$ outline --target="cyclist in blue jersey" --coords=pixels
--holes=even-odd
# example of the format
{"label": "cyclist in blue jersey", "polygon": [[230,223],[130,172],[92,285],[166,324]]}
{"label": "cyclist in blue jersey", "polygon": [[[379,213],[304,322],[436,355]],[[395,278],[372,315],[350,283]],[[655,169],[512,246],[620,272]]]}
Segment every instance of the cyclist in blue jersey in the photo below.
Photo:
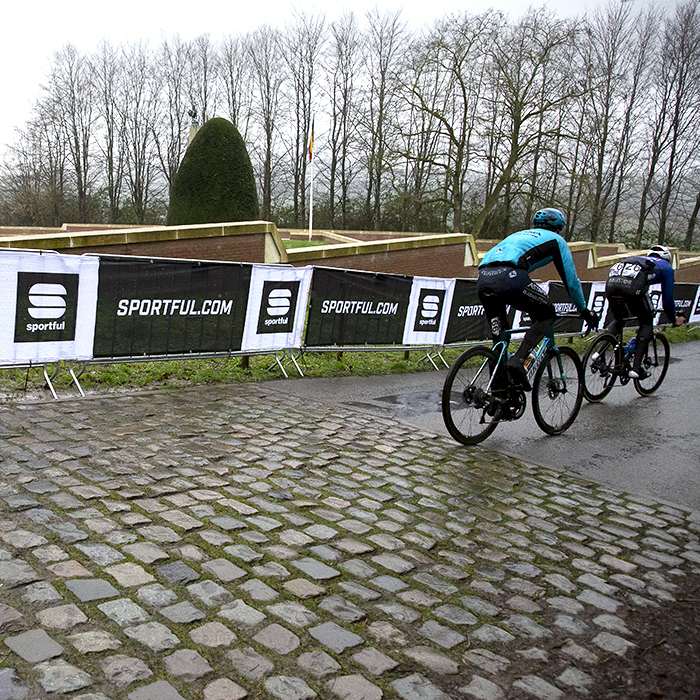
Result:
{"label": "cyclist in blue jersey", "polygon": [[616,335],[623,330],[625,316],[635,316],[639,324],[636,340],[633,364],[629,376],[633,378],[646,379],[650,373],[641,365],[653,333],[653,320],[655,311],[647,293],[651,284],[661,283],[662,305],[670,321],[677,325],[684,322],[684,316],[676,317],[674,299],[674,275],[671,252],[664,246],[654,244],[646,255],[627,257],[611,267],[606,285],[606,293],[613,318],[607,329]]}
{"label": "cyclist in blue jersey", "polygon": [[531,280],[529,272],[553,262],[573,302],[583,318],[590,327],[598,326],[598,316],[587,308],[581,286],[569,247],[561,235],[566,223],[564,215],[558,209],[546,208],[535,213],[532,228],[512,234],[486,253],[479,266],[477,292],[491,327],[492,339],[496,341],[500,339],[501,330],[507,327],[506,309],[509,305],[530,315],[532,322],[515,354],[509,358],[507,365],[509,373],[516,383],[527,391],[531,389],[525,365],[527,357],[548,332],[555,317],[555,308],[543,288]]}

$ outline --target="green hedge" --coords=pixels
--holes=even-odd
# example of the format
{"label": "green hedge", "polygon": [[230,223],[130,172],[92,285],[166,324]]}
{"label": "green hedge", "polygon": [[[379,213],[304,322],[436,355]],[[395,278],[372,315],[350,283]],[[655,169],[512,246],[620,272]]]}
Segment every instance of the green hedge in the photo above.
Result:
{"label": "green hedge", "polygon": [[239,132],[231,122],[222,118],[212,118],[201,127],[189,145],[173,183],[167,217],[167,225],[177,225],[259,220],[259,208],[253,170],[245,144]]}

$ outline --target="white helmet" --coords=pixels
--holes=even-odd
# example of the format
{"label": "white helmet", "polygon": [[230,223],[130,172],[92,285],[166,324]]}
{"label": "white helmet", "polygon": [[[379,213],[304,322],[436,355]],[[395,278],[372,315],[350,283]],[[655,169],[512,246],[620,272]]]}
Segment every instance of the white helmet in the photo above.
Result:
{"label": "white helmet", "polygon": [[648,252],[647,257],[655,257],[660,258],[666,261],[670,264],[672,264],[672,256],[670,251],[667,247],[660,245],[653,245]]}

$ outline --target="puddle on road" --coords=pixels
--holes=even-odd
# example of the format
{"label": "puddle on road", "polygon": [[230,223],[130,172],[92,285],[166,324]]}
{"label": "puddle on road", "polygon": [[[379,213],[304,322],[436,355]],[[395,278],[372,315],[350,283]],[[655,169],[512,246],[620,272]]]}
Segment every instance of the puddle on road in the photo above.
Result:
{"label": "puddle on road", "polygon": [[440,406],[441,398],[440,392],[415,392],[409,393],[379,397],[375,400],[395,405],[415,409],[420,409],[423,413],[427,410],[434,410]]}
{"label": "puddle on road", "polygon": [[441,392],[414,392],[395,395],[390,395],[374,398],[369,401],[344,401],[345,405],[389,415],[399,412],[404,416],[408,414],[418,415],[440,411],[441,401]]}

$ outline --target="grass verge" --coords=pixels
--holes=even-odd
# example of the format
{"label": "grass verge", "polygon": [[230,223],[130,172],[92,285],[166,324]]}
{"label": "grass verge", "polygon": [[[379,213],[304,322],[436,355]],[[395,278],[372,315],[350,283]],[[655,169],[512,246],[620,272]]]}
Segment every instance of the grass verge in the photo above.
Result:
{"label": "grass verge", "polygon": [[[285,378],[273,355],[250,356],[246,362],[242,357],[88,365],[79,380],[86,393],[106,393],[126,390],[175,388],[189,385],[242,383]],[[329,377],[366,376],[420,372],[433,369],[423,351],[386,350],[386,351],[329,353],[309,352],[303,353],[298,361],[306,377]],[[42,369],[36,367],[27,369],[6,369],[0,372],[0,401],[47,398],[51,396],[45,384]],[[670,343],[676,343],[700,340],[700,326],[664,329]],[[76,394],[68,370],[63,368],[52,381],[59,396]],[[584,339],[575,338],[570,341],[571,345],[581,356],[593,336]],[[448,364],[452,363],[464,348],[447,348],[442,354]],[[287,365],[287,372],[292,379],[298,376],[294,367]],[[569,343],[565,338],[560,343]],[[626,335],[634,334],[631,329]]]}

